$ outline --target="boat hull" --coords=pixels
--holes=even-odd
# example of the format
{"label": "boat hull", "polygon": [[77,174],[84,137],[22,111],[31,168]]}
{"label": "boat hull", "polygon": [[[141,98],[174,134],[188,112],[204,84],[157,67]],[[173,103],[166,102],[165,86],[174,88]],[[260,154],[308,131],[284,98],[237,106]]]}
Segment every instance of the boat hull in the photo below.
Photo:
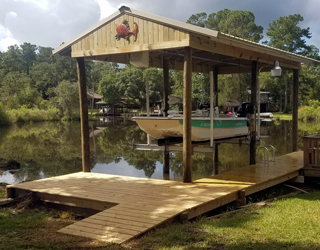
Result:
{"label": "boat hull", "polygon": [[[132,119],[137,122],[140,128],[151,136],[157,139],[161,139],[171,137],[183,137],[183,118],[149,117],[133,117]],[[243,136],[248,134],[248,129],[247,122],[246,118],[214,118],[214,127],[213,138],[218,139],[234,137],[239,136]],[[210,140],[210,118],[192,118],[192,129],[191,131],[192,141],[203,141]]]}

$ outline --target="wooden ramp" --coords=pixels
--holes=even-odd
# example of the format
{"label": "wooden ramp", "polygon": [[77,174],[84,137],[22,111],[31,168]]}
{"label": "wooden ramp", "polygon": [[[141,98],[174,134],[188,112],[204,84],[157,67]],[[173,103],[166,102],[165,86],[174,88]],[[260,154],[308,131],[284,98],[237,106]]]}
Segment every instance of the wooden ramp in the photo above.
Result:
{"label": "wooden ramp", "polygon": [[238,199],[240,192],[248,195],[275,185],[293,178],[299,175],[299,171],[303,165],[303,152],[296,152],[276,158],[276,163],[268,165],[258,164],[245,167],[211,177],[198,180],[190,184],[172,181],[149,179],[82,172],[17,184],[8,187],[8,196],[13,198],[21,192],[32,191],[40,198],[44,200],[87,208],[91,208],[101,211],[92,216],[61,229],[59,232],[98,239],[106,242],[123,243],[183,213],[186,218],[190,219]]}

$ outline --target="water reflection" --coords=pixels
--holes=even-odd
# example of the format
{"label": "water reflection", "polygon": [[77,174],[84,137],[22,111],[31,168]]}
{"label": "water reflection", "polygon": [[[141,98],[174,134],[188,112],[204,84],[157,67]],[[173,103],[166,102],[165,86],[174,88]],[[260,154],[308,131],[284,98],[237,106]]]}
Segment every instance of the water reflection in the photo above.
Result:
{"label": "water reflection", "polygon": [[[49,123],[37,123],[12,126],[0,129],[0,166],[12,159],[18,161],[22,167],[17,171],[4,171],[0,176],[0,181],[12,184],[27,180],[31,180],[81,171],[81,151],[80,128],[79,122],[61,123],[47,122]],[[120,117],[109,117],[90,124],[91,164],[92,172],[161,179],[182,180],[182,152],[170,152],[170,170],[169,175],[163,174],[163,152],[155,151],[140,151],[132,149],[132,141],[139,143],[147,143],[147,135],[133,122]],[[229,144],[220,144],[219,149],[219,164],[214,164],[214,155],[209,153],[194,153],[192,159],[193,179],[214,175],[215,169],[220,173],[248,165],[249,154],[248,145],[241,146]],[[291,152],[291,121],[266,121],[261,124],[262,145],[273,145],[276,149],[276,156],[282,155]],[[320,128],[318,124],[299,123],[299,149],[303,148],[301,138],[306,135],[318,132]]]}

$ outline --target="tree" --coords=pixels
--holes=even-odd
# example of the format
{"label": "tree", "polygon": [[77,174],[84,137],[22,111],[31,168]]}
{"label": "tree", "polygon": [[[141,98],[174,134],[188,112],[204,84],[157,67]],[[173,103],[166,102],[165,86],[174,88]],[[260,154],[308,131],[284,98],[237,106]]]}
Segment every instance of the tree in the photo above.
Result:
{"label": "tree", "polygon": [[308,47],[304,38],[311,39],[310,27],[303,29],[298,26],[299,23],[305,19],[299,14],[295,14],[293,15],[285,16],[281,17],[277,20],[270,23],[266,33],[270,40],[266,42],[269,46],[273,47],[294,53],[303,53]]}
{"label": "tree", "polygon": [[126,65],[126,67],[121,70],[118,76],[118,81],[116,85],[118,86],[120,93],[124,95],[132,100],[137,102],[141,107],[145,107],[146,100],[145,93],[145,80],[143,76],[143,70],[132,66],[130,65]]}
{"label": "tree", "polygon": [[63,115],[65,119],[71,120],[79,117],[79,93],[78,84],[76,83],[70,83],[66,81],[62,81],[57,87],[55,91],[58,97],[57,101],[58,101],[59,110],[60,110],[62,117]]}
{"label": "tree", "polygon": [[302,53],[301,51],[301,55],[305,56],[318,60],[320,60],[319,48],[315,47],[317,46],[311,45],[309,46],[307,46],[305,50]]}
{"label": "tree", "polygon": [[108,75],[104,76],[99,83],[99,90],[98,88],[99,93],[103,96],[103,101],[104,101],[108,104],[113,104],[121,100],[121,93],[117,85],[118,79],[117,75],[114,71],[110,71]]}
{"label": "tree", "polygon": [[[162,100],[163,96],[164,86],[163,74],[163,70],[162,69],[152,68],[148,68],[144,70],[144,80],[147,76],[148,77],[149,89],[149,97],[150,103],[154,103],[157,101]],[[169,86],[171,81],[169,79]]]}
{"label": "tree", "polygon": [[231,35],[253,41],[258,43],[263,37],[263,27],[255,25],[255,17],[253,13],[249,11],[235,10],[224,9],[216,13],[212,13],[208,15],[204,12],[195,14],[190,17],[186,22],[202,27],[204,27],[218,31]]}
{"label": "tree", "polygon": [[26,43],[26,42],[21,45],[20,45],[22,56],[23,61],[23,65],[25,69],[25,72],[28,76],[29,74],[30,68],[31,68],[33,64],[36,59],[36,54],[37,46],[29,43]]}
{"label": "tree", "polygon": [[200,13],[199,13],[191,15],[191,17],[187,20],[187,24],[188,23],[198,26],[202,27],[206,27],[206,24],[207,14],[204,12]]}
{"label": "tree", "polygon": [[239,37],[256,42],[259,42],[263,37],[262,32],[263,34],[263,27],[255,25],[255,18],[254,14],[250,11],[234,10],[225,9],[215,13],[211,13],[208,17],[206,24],[208,28],[223,32],[224,33]]}
{"label": "tree", "polygon": [[16,45],[11,45],[13,46],[9,46],[7,51],[3,53],[1,57],[0,72],[0,77],[3,78],[10,72],[23,72],[23,64],[22,53],[20,47]]}
{"label": "tree", "polygon": [[[305,38],[311,38],[310,27],[303,29],[298,26],[299,23],[305,19],[299,14],[292,15],[286,16],[281,17],[277,20],[269,24],[268,30],[266,34],[269,36],[270,40],[263,43],[269,44],[269,46],[284,50],[292,53],[305,54],[303,55],[313,54],[317,52],[316,48],[313,46],[309,47],[306,43]],[[287,110],[287,106],[288,98],[291,87],[292,82],[291,77],[287,72],[283,72],[282,77],[276,81],[280,84],[280,88],[278,92],[272,94],[279,95],[279,108],[282,112],[282,105],[285,112]],[[288,99],[291,100],[291,98]]]}
{"label": "tree", "polygon": [[9,72],[2,81],[2,86],[0,90],[0,97],[3,103],[9,108],[18,108],[24,104],[27,108],[31,108],[39,104],[39,100],[40,96],[36,89],[32,86],[32,82],[31,78],[24,73],[16,72]]}

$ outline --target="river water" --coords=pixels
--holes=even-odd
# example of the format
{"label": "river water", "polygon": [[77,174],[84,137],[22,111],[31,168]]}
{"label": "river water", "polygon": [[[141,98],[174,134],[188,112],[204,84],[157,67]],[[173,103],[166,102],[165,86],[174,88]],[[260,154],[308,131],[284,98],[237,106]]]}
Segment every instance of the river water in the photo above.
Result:
{"label": "river water", "polygon": [[[81,171],[81,153],[80,122],[65,123],[47,122],[9,126],[0,128],[0,167],[10,160],[14,160],[20,163],[20,168],[0,171],[0,182],[13,184],[28,180],[33,180]],[[141,151],[132,149],[132,142],[141,143],[147,143],[147,136],[133,121],[118,117],[111,117],[90,123],[91,172],[159,179],[182,180],[182,152],[170,152],[170,175],[163,175],[163,152],[155,151]],[[213,153],[194,153],[192,159],[192,175],[194,180],[204,177],[212,176],[216,172],[220,173],[248,165],[249,157],[249,149],[247,145],[220,144],[219,149],[219,163],[215,165],[213,161]],[[262,145],[273,145],[276,150],[276,157],[291,152],[291,122],[275,120],[262,122],[261,128],[262,140]],[[309,134],[317,133],[320,128],[318,124],[299,123],[299,138],[298,147],[302,151],[302,137]]]}

